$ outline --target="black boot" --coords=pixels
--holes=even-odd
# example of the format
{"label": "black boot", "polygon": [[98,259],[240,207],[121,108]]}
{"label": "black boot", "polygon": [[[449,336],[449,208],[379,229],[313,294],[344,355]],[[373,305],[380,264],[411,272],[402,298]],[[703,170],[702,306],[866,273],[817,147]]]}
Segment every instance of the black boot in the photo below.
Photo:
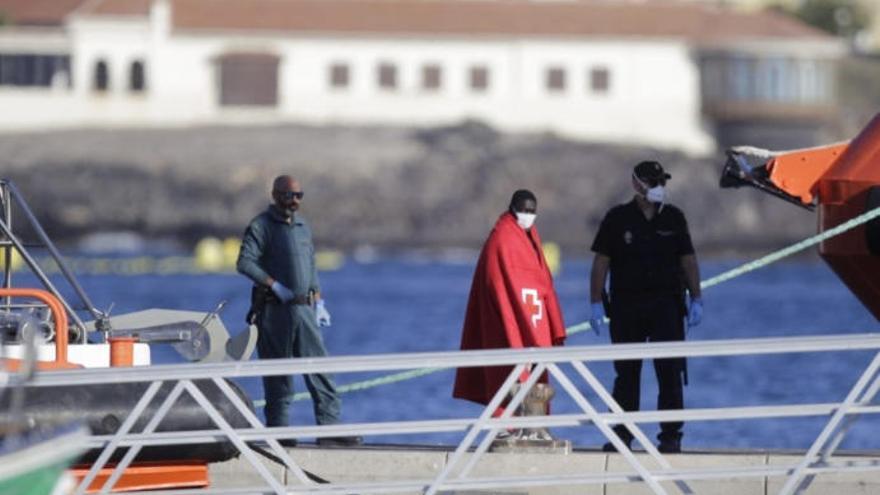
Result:
{"label": "black boot", "polygon": [[657,448],[660,453],[681,453],[681,442],[682,434],[679,432],[661,433],[658,436],[659,443]]}
{"label": "black boot", "polygon": [[[608,442],[603,445],[602,450],[604,452],[618,452],[618,450],[613,443]],[[631,450],[631,439],[622,439],[627,448]]]}
{"label": "black boot", "polygon": [[316,442],[319,446],[348,447],[357,446],[363,443],[362,437],[358,436],[340,436],[336,437],[326,437],[318,438]]}
{"label": "black boot", "polygon": [[[631,450],[631,444],[633,437],[627,428],[621,425],[614,427],[614,431],[617,435],[623,442],[627,448]],[[612,442],[608,442],[603,445],[602,450],[604,452],[616,452],[618,451]]]}

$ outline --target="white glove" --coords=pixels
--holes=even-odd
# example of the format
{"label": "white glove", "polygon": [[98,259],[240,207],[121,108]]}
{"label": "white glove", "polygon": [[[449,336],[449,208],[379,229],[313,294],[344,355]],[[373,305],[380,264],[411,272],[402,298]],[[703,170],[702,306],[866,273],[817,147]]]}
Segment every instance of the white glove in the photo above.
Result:
{"label": "white glove", "polygon": [[317,301],[315,310],[316,312],[316,319],[319,326],[324,327],[331,325],[331,317],[325,306],[324,300],[322,299]]}
{"label": "white glove", "polygon": [[281,302],[284,303],[290,302],[294,297],[294,295],[292,291],[276,280],[271,284],[271,289]]}
{"label": "white glove", "polygon": [[605,320],[604,322],[606,316],[603,303],[599,302],[593,302],[591,306],[590,326],[597,336],[600,334],[600,328],[605,324]]}
{"label": "white glove", "polygon": [[687,321],[688,327],[694,327],[699,325],[702,319],[703,311],[703,304],[701,298],[695,298],[690,300],[688,307]]}

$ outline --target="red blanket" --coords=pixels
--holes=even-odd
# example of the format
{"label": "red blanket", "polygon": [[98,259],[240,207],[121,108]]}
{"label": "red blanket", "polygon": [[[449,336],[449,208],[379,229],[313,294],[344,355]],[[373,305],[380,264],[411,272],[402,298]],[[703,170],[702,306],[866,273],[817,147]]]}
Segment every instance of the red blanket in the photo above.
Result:
{"label": "red blanket", "polygon": [[[564,323],[550,273],[541,248],[541,242],[537,229],[533,226],[528,232],[517,225],[515,216],[504,212],[496,223],[483,248],[473,278],[462,335],[461,350],[500,348],[544,347],[562,344],[566,336]],[[513,367],[462,367],[457,370],[453,396],[487,405]]]}

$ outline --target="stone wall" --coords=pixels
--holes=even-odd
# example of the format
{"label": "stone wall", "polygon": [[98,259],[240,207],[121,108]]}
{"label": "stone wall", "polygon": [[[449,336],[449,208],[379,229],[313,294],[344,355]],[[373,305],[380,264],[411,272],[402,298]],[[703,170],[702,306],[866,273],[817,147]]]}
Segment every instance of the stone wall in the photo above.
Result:
{"label": "stone wall", "polygon": [[444,128],[355,128],[291,126],[73,131],[0,135],[0,176],[14,180],[52,236],[68,242],[90,232],[130,230],[149,238],[173,238],[189,244],[206,235],[240,235],[247,221],[267,205],[271,179],[279,173],[292,173],[300,179],[306,192],[304,211],[312,221],[318,242],[324,247],[350,248],[364,244],[382,247],[479,247],[515,188],[532,188],[539,200],[538,226],[544,239],[560,243],[567,252],[586,251],[606,209],[631,197],[630,167],[642,159],[659,159],[673,176],[669,184],[670,201],[686,211],[695,243],[702,252],[773,249],[809,235],[815,231],[816,215],[752,190],[720,190],[717,185],[724,155],[696,158],[668,151],[577,142],[540,134],[501,134],[481,124],[468,122]]}

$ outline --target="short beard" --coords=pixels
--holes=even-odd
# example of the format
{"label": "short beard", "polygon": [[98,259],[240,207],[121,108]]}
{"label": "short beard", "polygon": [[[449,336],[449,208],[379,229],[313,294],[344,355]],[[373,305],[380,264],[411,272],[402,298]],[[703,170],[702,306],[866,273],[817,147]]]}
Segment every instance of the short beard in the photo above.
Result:
{"label": "short beard", "polygon": [[275,202],[274,206],[278,212],[288,218],[292,218],[294,216],[295,210],[293,206],[281,205]]}

